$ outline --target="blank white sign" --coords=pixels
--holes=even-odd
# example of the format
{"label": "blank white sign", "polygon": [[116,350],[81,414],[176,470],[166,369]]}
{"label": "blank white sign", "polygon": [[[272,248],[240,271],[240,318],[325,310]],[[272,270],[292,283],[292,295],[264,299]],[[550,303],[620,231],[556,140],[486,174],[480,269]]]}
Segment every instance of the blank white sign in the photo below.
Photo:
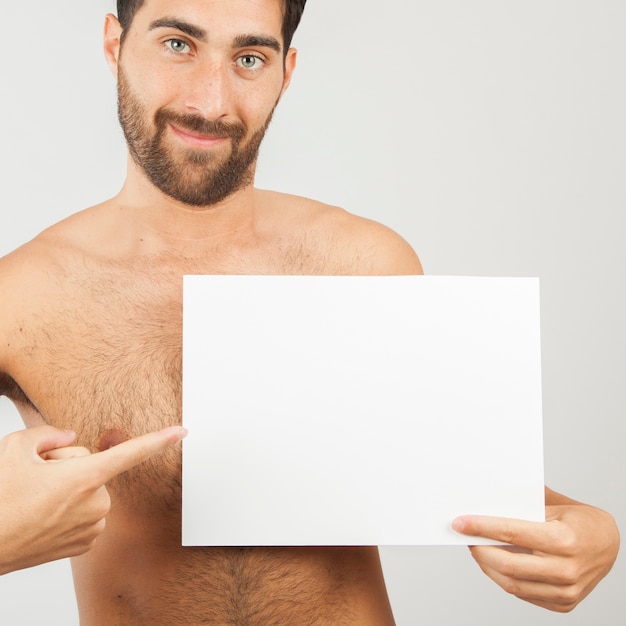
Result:
{"label": "blank white sign", "polygon": [[385,545],[482,543],[456,534],[449,525],[460,514],[485,514],[544,521],[539,304],[538,279],[401,276],[387,277],[185,276],[184,283],[183,328],[183,421],[189,432],[183,447],[183,545]]}

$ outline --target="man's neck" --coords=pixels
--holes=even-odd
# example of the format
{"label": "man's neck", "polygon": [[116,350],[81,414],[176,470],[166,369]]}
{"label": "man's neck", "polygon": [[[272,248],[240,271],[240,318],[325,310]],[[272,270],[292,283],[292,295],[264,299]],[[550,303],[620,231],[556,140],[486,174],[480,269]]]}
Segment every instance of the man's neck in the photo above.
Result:
{"label": "man's neck", "polygon": [[150,247],[169,249],[180,246],[205,245],[209,242],[216,244],[239,238],[253,232],[256,217],[255,192],[252,184],[236,192],[219,203],[204,207],[195,207],[184,204],[164,194],[149,181],[141,171],[131,162],[129,166],[127,179],[122,189],[114,200],[124,214],[123,219],[138,236],[150,243]]}

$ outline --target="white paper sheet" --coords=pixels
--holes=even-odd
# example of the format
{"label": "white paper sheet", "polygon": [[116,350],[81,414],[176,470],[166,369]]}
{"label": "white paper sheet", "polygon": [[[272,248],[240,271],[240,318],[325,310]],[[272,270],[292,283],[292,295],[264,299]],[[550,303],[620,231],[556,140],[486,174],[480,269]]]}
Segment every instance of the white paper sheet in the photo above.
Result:
{"label": "white paper sheet", "polygon": [[460,514],[498,515],[539,521],[544,520],[539,305],[538,279],[400,276],[394,277],[189,276],[184,278],[183,345],[183,424],[190,430],[183,449],[183,545],[388,545],[477,543],[450,530],[450,522]]}

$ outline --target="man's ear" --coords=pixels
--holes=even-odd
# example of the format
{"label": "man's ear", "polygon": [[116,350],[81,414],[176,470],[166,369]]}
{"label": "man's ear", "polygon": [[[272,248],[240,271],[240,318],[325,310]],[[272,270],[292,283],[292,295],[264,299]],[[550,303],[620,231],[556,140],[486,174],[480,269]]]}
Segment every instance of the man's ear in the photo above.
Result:
{"label": "man's ear", "polygon": [[287,89],[291,81],[291,78],[296,67],[297,51],[295,48],[290,48],[287,52],[284,63],[284,78],[280,96],[281,97]]}
{"label": "man's ear", "polygon": [[113,75],[117,78],[121,40],[122,28],[116,16],[112,14],[108,14],[105,19],[104,30],[104,50],[105,58]]}

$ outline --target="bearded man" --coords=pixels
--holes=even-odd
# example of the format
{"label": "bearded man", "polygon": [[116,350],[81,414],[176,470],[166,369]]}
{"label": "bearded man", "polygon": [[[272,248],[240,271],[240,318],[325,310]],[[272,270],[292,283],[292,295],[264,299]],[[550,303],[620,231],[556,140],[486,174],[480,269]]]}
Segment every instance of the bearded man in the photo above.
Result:
{"label": "bearded man", "polygon": [[[137,435],[181,421],[181,303],[183,274],[420,275],[420,259],[404,240],[384,226],[312,200],[256,189],[253,183],[258,149],[277,103],[288,86],[296,65],[296,52],[290,45],[306,0],[118,0],[118,17],[108,15],[105,24],[105,55],[119,85],[119,116],[130,151],[125,185],[116,197],[63,220],[0,262],[0,340],[0,388],[15,401],[27,425],[49,424],[78,431],[80,444],[92,450],[103,450]],[[92,550],[72,560],[81,621],[85,626],[146,624],[327,625],[380,626],[394,624],[376,547],[286,548],[183,548],[180,544],[180,449],[172,448],[108,483],[113,503],[105,530]],[[518,544],[537,555],[520,554],[495,547],[473,548],[477,561],[496,582],[525,599],[556,610],[568,610],[581,600],[610,568],[617,549],[613,519],[605,513],[548,491],[548,524],[484,518],[463,518],[454,523],[459,531]]]}

